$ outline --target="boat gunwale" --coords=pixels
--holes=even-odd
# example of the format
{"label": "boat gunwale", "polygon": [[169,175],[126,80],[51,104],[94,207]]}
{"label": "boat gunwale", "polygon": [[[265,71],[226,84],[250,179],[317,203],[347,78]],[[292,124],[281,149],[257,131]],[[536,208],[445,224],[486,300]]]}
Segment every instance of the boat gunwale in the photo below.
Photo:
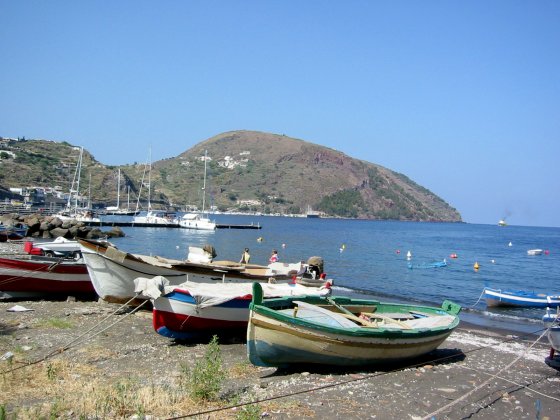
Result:
{"label": "boat gunwale", "polygon": [[[446,326],[400,329],[388,328],[381,326],[376,328],[356,326],[357,327],[351,328],[328,326],[318,322],[290,316],[279,312],[270,306],[274,305],[285,306],[285,310],[293,306],[293,300],[300,300],[312,304],[322,303],[329,305],[327,298],[302,296],[292,296],[288,297],[267,299],[261,304],[251,303],[249,309],[263,316],[271,318],[281,322],[300,327],[313,329],[332,334],[337,334],[352,337],[375,337],[390,338],[407,337],[411,336],[416,337],[428,337],[442,334],[443,332],[452,331],[459,325],[460,319],[458,315],[444,310],[443,308],[373,301],[369,300],[359,299],[342,298],[344,305],[365,305],[374,303],[378,305],[389,306],[402,307],[419,312],[436,313],[436,311],[441,311],[448,315],[453,316],[455,320]],[[252,323],[252,315],[248,321]]]}

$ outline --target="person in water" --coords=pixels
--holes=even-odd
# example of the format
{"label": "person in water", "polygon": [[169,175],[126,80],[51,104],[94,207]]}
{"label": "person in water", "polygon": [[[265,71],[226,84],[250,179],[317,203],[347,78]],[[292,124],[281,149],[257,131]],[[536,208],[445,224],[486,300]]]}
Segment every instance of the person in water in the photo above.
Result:
{"label": "person in water", "polygon": [[273,250],[271,255],[269,259],[269,262],[272,263],[277,262],[279,258],[278,255],[277,250]]}
{"label": "person in water", "polygon": [[240,263],[244,264],[248,264],[250,260],[249,248],[245,248],[243,253],[242,254],[241,258]]}

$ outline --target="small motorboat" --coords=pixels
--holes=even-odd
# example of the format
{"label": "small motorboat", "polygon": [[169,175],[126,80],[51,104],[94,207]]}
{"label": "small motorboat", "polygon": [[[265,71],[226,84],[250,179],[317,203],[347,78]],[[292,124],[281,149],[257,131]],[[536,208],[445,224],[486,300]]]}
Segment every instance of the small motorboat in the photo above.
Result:
{"label": "small motorboat", "polygon": [[541,255],[543,252],[543,250],[541,249],[531,249],[527,251],[527,254],[531,256]]}
{"label": "small motorboat", "polygon": [[556,295],[519,290],[507,290],[495,289],[486,287],[482,293],[488,307],[497,307],[501,306],[510,307],[543,307],[541,308],[560,306],[560,295]]}

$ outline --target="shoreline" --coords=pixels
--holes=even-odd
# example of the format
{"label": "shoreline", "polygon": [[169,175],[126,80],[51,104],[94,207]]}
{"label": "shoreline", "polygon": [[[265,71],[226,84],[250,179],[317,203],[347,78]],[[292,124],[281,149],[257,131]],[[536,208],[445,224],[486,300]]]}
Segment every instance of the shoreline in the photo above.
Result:
{"label": "shoreline", "polygon": [[[97,300],[70,300],[20,300],[0,301],[0,367],[4,380],[0,382],[0,409],[4,409],[8,418],[58,417],[119,418],[164,418],[197,415],[213,419],[236,418],[244,413],[253,413],[253,418],[262,415],[275,419],[294,418],[356,419],[371,418],[471,418],[475,419],[526,418],[555,419],[560,411],[560,373],[543,363],[551,348],[545,336],[535,343],[537,336],[491,325],[481,326],[468,321],[462,312],[460,325],[437,350],[423,357],[399,364],[348,369],[325,366],[299,366],[289,370],[255,367],[247,361],[245,336],[219,336],[219,347],[226,379],[221,389],[219,401],[195,402],[184,391],[184,366],[192,367],[205,358],[209,340],[178,342],[158,335],[153,329],[151,311],[143,309],[138,311]],[[0,250],[15,252],[22,244],[1,244]],[[7,312],[16,304],[32,310],[24,312]]]}
{"label": "shoreline", "polygon": [[[158,418],[206,413],[207,418],[232,418],[248,407],[255,407],[272,418],[309,417],[336,419],[341,416],[348,418],[422,418],[471,392],[472,396],[450,408],[436,418],[536,418],[538,408],[541,418],[555,418],[560,410],[560,374],[543,362],[550,348],[545,338],[534,344],[535,338],[520,337],[508,330],[480,328],[462,320],[459,328],[433,353],[407,363],[384,366],[348,369],[325,366],[300,366],[289,370],[253,367],[247,360],[244,336],[221,336],[219,346],[227,379],[221,394],[235,397],[210,403],[175,407],[173,412],[163,408],[146,409],[145,414]],[[54,352],[55,356],[36,365],[18,370],[13,379],[0,385],[0,406],[4,405],[8,413],[22,414],[24,409],[34,411],[65,395],[69,405],[61,415],[71,412],[77,417],[78,402],[90,397],[85,395],[73,402],[67,393],[70,388],[77,394],[91,382],[99,389],[131,382],[131,398],[137,398],[145,392],[142,387],[176,389],[183,364],[192,365],[203,358],[209,342],[202,340],[182,343],[160,336],[152,328],[150,310],[141,310],[133,314],[127,309],[111,315],[120,306],[96,301],[37,301],[0,302],[0,357],[8,352],[14,353],[15,367],[22,361],[32,361]],[[38,371],[43,379],[52,366],[60,366],[60,388],[37,389],[31,378]],[[89,340],[62,352],[58,350],[100,322],[117,323],[100,335],[88,334]],[[27,312],[6,312],[16,304],[32,310]],[[103,412],[103,418],[129,418],[133,411],[124,416]],[[489,385],[476,389],[493,375],[497,375]],[[256,404],[231,408],[234,404],[261,401]],[[2,373],[10,367],[5,360],[0,362]],[[499,371],[521,356],[511,368]],[[67,323],[69,327],[59,326],[56,322]]]}

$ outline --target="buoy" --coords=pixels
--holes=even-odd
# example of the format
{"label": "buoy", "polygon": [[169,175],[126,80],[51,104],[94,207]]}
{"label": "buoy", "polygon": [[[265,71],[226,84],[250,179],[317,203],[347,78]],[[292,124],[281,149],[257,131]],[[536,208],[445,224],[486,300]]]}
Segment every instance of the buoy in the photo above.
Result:
{"label": "buoy", "polygon": [[397,249],[396,252],[398,254],[400,254],[400,250]]}
{"label": "buoy", "polygon": [[491,263],[494,264],[495,262],[495,260],[493,259],[491,259]]}
{"label": "buoy", "polygon": [[512,242],[509,242],[508,246],[511,247],[512,246]]}
{"label": "buoy", "polygon": [[456,253],[452,253],[451,255],[450,253],[450,258],[455,258],[453,259],[457,258],[457,254]]}
{"label": "buoy", "polygon": [[475,262],[474,266],[473,266],[475,270],[478,270],[480,266],[478,263],[479,262]]}
{"label": "buoy", "polygon": [[407,260],[409,260],[413,257],[412,256],[410,249],[407,253]]}
{"label": "buoy", "polygon": [[286,248],[286,244],[284,242],[282,245],[282,248]]}
{"label": "buoy", "polygon": [[545,250],[544,253],[545,255],[549,255],[549,250]]}
{"label": "buoy", "polygon": [[341,254],[345,249],[345,244],[342,244],[339,250]]}

